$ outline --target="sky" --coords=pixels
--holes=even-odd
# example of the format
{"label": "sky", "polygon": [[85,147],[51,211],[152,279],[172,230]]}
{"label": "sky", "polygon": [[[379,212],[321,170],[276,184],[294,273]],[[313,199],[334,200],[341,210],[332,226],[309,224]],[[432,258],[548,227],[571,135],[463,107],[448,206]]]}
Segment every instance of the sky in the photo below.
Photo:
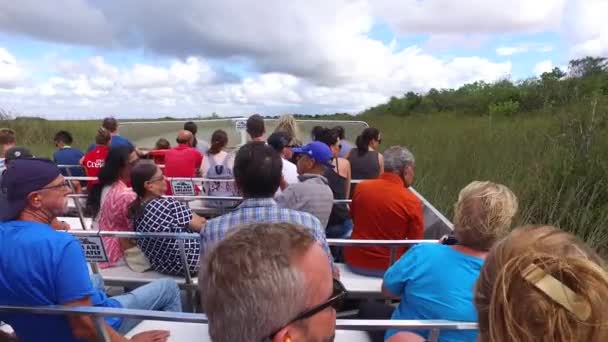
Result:
{"label": "sky", "polygon": [[506,78],[516,81],[536,76],[555,67],[566,68],[569,60],[586,56],[608,56],[608,0],[295,0],[221,0],[49,0],[0,1],[0,109],[15,114],[60,119],[96,118],[111,115],[121,118],[139,118],[207,116],[214,112],[222,116],[294,113],[308,114],[346,112],[355,114],[408,91],[425,92],[432,88],[449,88],[480,80],[489,82]]}

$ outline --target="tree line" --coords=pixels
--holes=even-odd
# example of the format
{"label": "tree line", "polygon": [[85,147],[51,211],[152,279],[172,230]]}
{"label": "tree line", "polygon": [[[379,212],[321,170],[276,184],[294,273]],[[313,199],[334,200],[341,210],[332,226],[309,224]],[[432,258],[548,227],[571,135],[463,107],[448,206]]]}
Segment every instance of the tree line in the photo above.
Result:
{"label": "tree line", "polygon": [[407,116],[416,113],[428,114],[442,112],[458,112],[476,115],[515,115],[522,112],[539,111],[549,111],[557,107],[562,107],[579,102],[586,99],[608,97],[608,59],[601,57],[586,57],[581,59],[570,60],[566,71],[556,67],[538,77],[530,78],[516,82],[506,79],[491,83],[480,81],[464,85],[456,89],[431,89],[425,94],[408,91],[400,97],[393,97],[386,103],[367,109],[364,114]]}

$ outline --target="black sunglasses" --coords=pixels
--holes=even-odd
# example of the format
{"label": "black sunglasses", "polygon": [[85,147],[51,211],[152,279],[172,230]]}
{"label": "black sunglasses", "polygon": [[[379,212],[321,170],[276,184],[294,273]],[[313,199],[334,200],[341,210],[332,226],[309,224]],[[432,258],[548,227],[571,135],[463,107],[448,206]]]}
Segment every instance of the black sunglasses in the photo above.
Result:
{"label": "black sunglasses", "polygon": [[341,308],[344,299],[348,293],[346,289],[342,283],[338,279],[333,279],[333,290],[332,294],[328,300],[323,303],[301,313],[291,320],[286,324],[280,328],[274,331],[274,332],[264,339],[264,341],[270,341],[280,330],[289,325],[295,322],[305,319],[309,318],[322,311],[329,307],[333,307],[337,311]]}

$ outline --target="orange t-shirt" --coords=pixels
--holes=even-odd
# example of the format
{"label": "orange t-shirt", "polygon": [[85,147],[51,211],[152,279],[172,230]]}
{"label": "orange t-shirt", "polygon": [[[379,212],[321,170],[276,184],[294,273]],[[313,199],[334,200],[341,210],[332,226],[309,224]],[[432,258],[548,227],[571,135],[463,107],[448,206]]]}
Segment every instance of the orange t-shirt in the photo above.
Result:
{"label": "orange t-shirt", "polygon": [[[405,188],[403,180],[397,175],[392,173],[382,173],[378,179],[364,181],[358,185],[352,197],[351,214],[354,225],[351,239],[384,240],[422,239],[424,230],[423,215],[423,206],[421,200],[414,195],[409,189]],[[355,267],[373,270],[384,270],[388,268],[390,259],[390,249],[386,247],[344,247],[344,253],[345,261],[350,265]],[[406,247],[395,248],[395,261],[405,253]]]}

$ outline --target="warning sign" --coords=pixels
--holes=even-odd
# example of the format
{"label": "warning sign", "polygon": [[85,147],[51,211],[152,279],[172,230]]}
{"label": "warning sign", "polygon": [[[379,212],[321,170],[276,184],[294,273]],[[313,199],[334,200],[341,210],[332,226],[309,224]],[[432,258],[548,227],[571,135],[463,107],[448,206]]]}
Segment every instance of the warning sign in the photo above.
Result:
{"label": "warning sign", "polygon": [[246,125],[247,121],[242,119],[238,119],[240,120],[235,120],[235,128],[237,132],[242,132],[246,130]]}
{"label": "warning sign", "polygon": [[103,243],[102,238],[100,237],[78,237],[79,240],[85,254],[87,261],[92,262],[107,262],[108,260]]}
{"label": "warning sign", "polygon": [[171,182],[171,186],[173,194],[177,196],[195,196],[195,188],[194,183],[190,180],[172,180]]}

